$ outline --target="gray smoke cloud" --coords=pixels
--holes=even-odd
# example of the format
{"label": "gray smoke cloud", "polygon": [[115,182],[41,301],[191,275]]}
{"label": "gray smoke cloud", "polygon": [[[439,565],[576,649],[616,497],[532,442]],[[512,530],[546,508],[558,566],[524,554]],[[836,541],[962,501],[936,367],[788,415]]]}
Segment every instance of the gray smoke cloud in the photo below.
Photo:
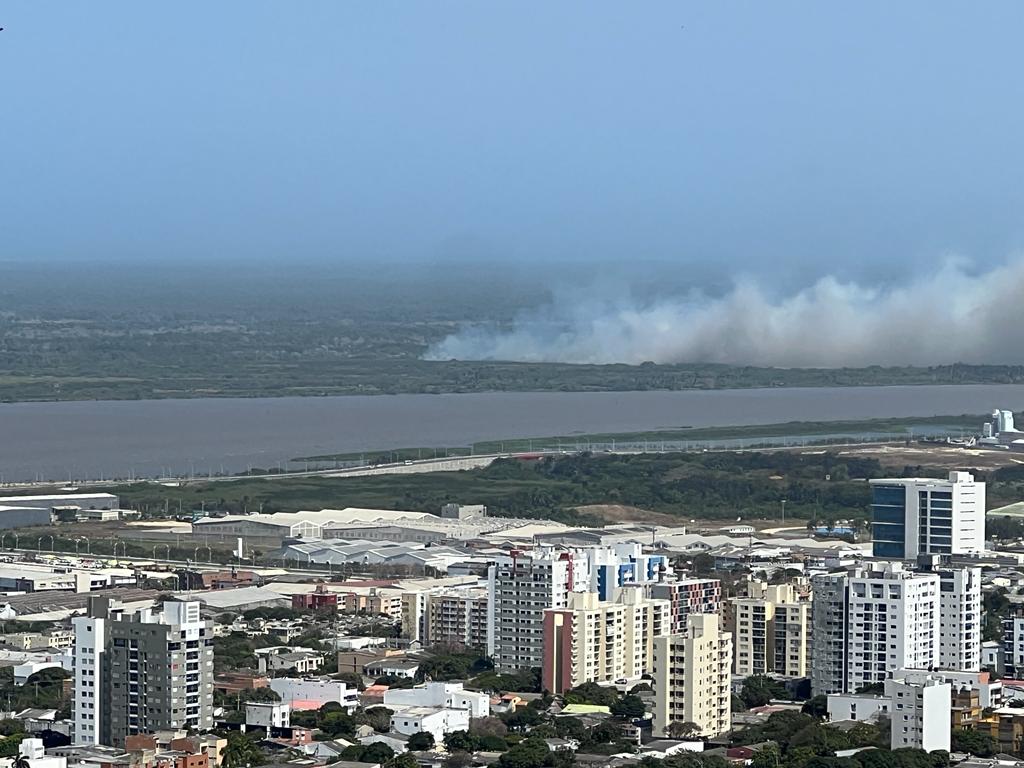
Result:
{"label": "gray smoke cloud", "polygon": [[978,273],[971,273],[966,262],[951,258],[935,271],[900,284],[870,287],[826,277],[788,296],[771,299],[755,280],[741,279],[723,296],[712,298],[699,293],[641,303],[631,298],[586,298],[561,294],[547,307],[522,315],[508,327],[472,326],[446,338],[428,350],[427,359],[490,360],[581,363],[675,363],[702,362],[781,367],[855,367],[871,365],[939,365],[957,362],[970,363],[1014,364],[1024,362],[1024,258]]}

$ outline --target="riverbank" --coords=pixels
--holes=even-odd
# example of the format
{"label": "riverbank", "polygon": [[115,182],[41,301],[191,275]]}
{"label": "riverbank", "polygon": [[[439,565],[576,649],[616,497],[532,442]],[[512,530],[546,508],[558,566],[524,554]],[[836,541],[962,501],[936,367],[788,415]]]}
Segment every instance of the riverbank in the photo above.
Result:
{"label": "riverbank", "polygon": [[850,421],[795,421],[773,424],[674,429],[515,438],[480,441],[468,446],[398,447],[369,454],[362,452],[331,453],[293,458],[292,463],[358,462],[363,463],[403,461],[445,457],[540,451],[623,450],[653,451],[694,449],[717,447],[724,441],[735,444],[736,448],[779,445],[824,444],[857,441],[889,441],[907,438],[958,436],[978,433],[986,415],[964,414],[943,416],[873,419]]}
{"label": "riverbank", "polygon": [[[795,444],[856,436],[871,439],[899,439],[913,420],[928,420],[937,431],[947,419],[943,414],[983,414],[996,407],[1020,410],[1024,404],[1023,385],[968,385],[960,386],[919,386],[787,388],[681,391],[480,393],[474,394],[267,398],[224,398],[0,404],[0,482],[54,480],[67,482],[134,478],[220,476],[264,470],[304,469],[292,460],[306,456],[374,456],[402,447],[430,446],[407,459],[432,457],[428,451],[472,451],[589,450],[617,449],[650,450],[654,440],[668,447],[751,447],[778,434],[792,436]],[[981,417],[967,416],[945,425],[947,431],[980,430]],[[629,446],[622,436],[633,436],[636,444]]]}

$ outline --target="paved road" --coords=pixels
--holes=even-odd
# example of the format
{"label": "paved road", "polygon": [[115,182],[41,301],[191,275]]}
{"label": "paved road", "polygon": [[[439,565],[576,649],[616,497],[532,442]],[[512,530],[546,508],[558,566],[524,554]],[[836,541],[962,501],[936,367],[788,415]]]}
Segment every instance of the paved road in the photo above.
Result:
{"label": "paved road", "polygon": [[[488,454],[484,455],[415,460],[372,466],[362,466],[343,469],[338,468],[265,474],[217,476],[169,477],[150,479],[135,478],[137,482],[146,482],[172,485],[193,482],[233,482],[255,480],[270,480],[312,477],[353,477],[395,474],[411,474],[465,470],[486,467],[500,458],[566,454],[568,452],[548,452]],[[119,482],[132,482],[128,480],[118,481],[110,480],[77,481],[73,487],[78,490],[89,488],[108,487]],[[52,488],[59,483],[51,482],[7,484],[1,486],[6,490]],[[73,492],[69,486],[66,492]]]}

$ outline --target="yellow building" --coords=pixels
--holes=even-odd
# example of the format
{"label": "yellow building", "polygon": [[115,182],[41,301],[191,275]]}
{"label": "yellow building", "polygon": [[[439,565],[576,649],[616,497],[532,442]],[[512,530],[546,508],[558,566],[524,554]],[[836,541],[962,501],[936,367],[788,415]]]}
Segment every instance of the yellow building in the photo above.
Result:
{"label": "yellow building", "polygon": [[653,685],[655,697],[653,731],[656,736],[668,736],[673,723],[694,723],[703,737],[714,737],[731,730],[731,708],[730,671],[732,656],[732,635],[721,630],[719,616],[715,614],[689,614],[684,633],[654,638],[653,669]]}

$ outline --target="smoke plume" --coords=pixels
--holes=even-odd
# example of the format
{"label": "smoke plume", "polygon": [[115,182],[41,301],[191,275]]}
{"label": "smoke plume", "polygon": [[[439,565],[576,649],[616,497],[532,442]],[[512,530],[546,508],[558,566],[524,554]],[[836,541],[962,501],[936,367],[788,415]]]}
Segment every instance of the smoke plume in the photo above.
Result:
{"label": "smoke plume", "polygon": [[969,272],[963,261],[949,260],[936,271],[901,284],[868,287],[827,277],[786,297],[772,298],[752,279],[739,280],[724,296],[690,295],[647,302],[624,298],[581,298],[563,295],[542,309],[522,315],[508,327],[470,326],[446,338],[428,350],[427,359],[491,360],[581,363],[675,363],[702,362],[781,367],[855,367],[871,365],[937,365],[955,363],[1015,364],[1024,362],[1024,260],[1017,260],[979,274]]}

